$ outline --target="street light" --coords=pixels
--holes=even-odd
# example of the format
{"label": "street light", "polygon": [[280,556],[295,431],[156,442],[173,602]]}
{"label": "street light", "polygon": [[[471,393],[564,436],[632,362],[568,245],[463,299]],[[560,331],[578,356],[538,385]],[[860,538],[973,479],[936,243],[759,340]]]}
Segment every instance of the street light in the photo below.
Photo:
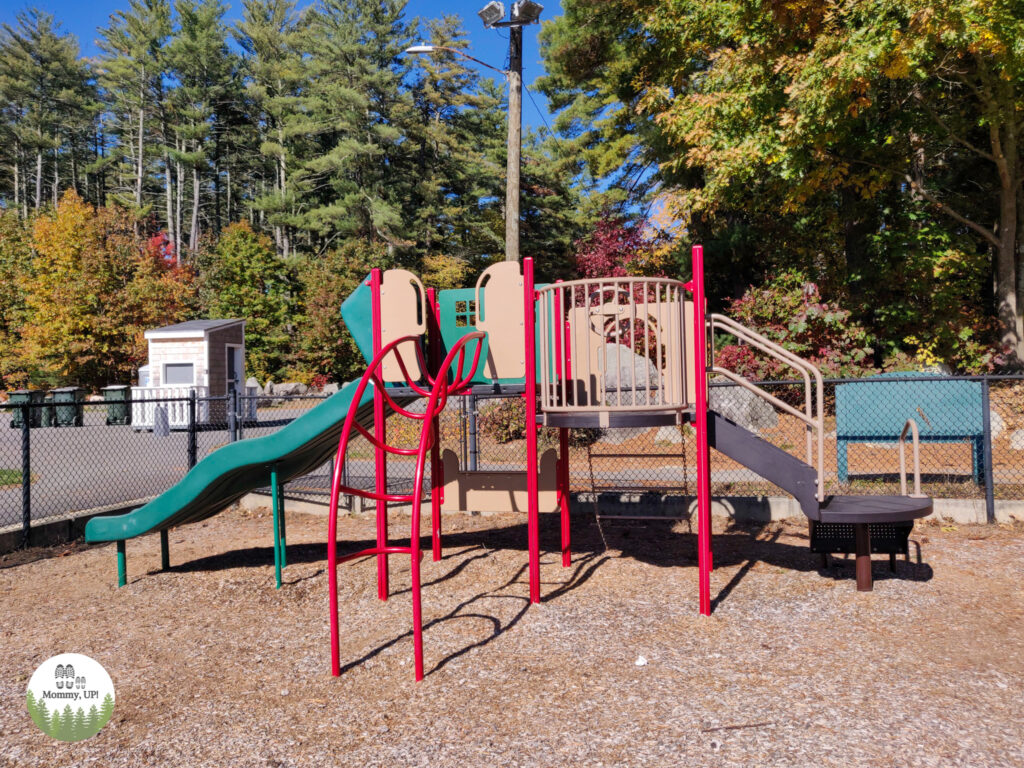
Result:
{"label": "street light", "polygon": [[451,47],[421,43],[410,47],[403,51],[408,54],[431,54],[440,51],[445,51],[475,62],[480,65],[499,73],[507,77],[508,72],[493,66],[458,49]]}
{"label": "street light", "polygon": [[522,27],[539,21],[544,6],[530,0],[523,0],[513,3],[509,20],[504,22],[505,10],[503,3],[492,0],[477,13],[487,29],[505,27],[510,28],[509,43],[509,70],[501,70],[453,48],[422,43],[406,49],[407,54],[430,54],[443,49],[473,61],[506,76],[509,84],[509,110],[507,152],[506,194],[505,218],[506,228],[506,261],[519,261],[520,187],[522,113]]}

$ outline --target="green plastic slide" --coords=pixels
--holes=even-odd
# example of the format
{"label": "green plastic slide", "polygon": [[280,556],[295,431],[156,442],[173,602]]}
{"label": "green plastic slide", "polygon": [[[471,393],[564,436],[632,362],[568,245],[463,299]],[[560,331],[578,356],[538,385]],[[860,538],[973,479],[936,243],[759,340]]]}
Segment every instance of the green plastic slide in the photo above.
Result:
{"label": "green plastic slide", "polygon": [[359,381],[344,384],[340,391],[307,413],[272,434],[228,444],[210,454],[197,464],[182,480],[152,501],[129,513],[94,518],[87,523],[84,536],[88,542],[118,541],[211,517],[253,490],[270,485],[270,472],[276,468],[281,483],[301,476],[324,464],[336,451],[345,419],[350,408],[359,407],[357,418],[364,427],[373,428],[373,388],[368,386],[359,404],[352,404]]}

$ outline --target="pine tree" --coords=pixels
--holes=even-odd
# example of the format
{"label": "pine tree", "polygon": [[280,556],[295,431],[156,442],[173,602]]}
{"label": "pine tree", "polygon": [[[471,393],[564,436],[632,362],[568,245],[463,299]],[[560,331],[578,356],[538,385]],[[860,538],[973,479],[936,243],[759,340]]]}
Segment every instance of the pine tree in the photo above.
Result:
{"label": "pine tree", "polygon": [[87,738],[97,734],[101,727],[99,721],[100,717],[99,712],[95,704],[92,704],[85,719],[85,732],[89,735],[85,737]]}
{"label": "pine tree", "polygon": [[397,171],[394,160],[402,155],[402,134],[394,119],[409,104],[401,83],[410,65],[401,54],[410,42],[409,30],[403,19],[404,0],[321,0],[310,21],[310,80],[304,104],[316,142],[312,156],[304,165],[305,178],[318,192],[301,222],[322,244],[342,234],[386,243],[393,254],[410,243],[402,209],[410,180]]}
{"label": "pine tree", "polygon": [[192,252],[197,250],[203,225],[200,214],[204,197],[216,206],[218,198],[209,186],[215,177],[221,116],[230,91],[230,84],[235,68],[235,62],[227,47],[227,30],[223,22],[225,8],[219,0],[178,0],[175,6],[178,17],[179,27],[170,44],[167,57],[171,75],[179,84],[173,95],[177,120],[173,128],[176,139],[175,160],[189,171],[191,178],[191,192],[188,247]]}
{"label": "pine tree", "polygon": [[112,716],[114,707],[114,701],[113,696],[108,692],[104,697],[100,707],[97,730],[103,727],[108,723]]}
{"label": "pine tree", "polygon": [[310,130],[309,119],[299,108],[301,96],[308,83],[303,46],[308,40],[303,23],[296,12],[294,0],[244,0],[244,17],[237,25],[233,36],[244,53],[244,70],[247,77],[246,96],[251,102],[252,112],[250,119],[255,123],[257,148],[265,162],[257,163],[255,153],[248,160],[257,170],[250,180],[251,184],[270,182],[270,190],[255,196],[252,206],[267,217],[267,223],[272,229],[278,253],[286,257],[291,253],[295,222],[301,212],[305,189],[299,176],[299,159],[303,154],[303,135]]}
{"label": "pine tree", "polygon": [[98,30],[102,38],[99,42],[103,55],[99,70],[99,80],[107,95],[112,120],[108,127],[116,141],[116,156],[121,162],[122,180],[118,186],[118,199],[122,204],[133,207],[137,215],[144,215],[148,210],[146,190],[149,162],[155,149],[153,115],[161,101],[164,75],[163,49],[171,32],[171,12],[168,0],[129,0],[129,9],[112,14],[110,27]]}
{"label": "pine tree", "polygon": [[82,140],[90,131],[95,113],[95,95],[87,64],[80,60],[77,42],[70,34],[61,35],[52,16],[34,9],[18,14],[16,27],[5,23],[0,29],[0,136],[8,146],[7,157],[12,173],[12,190],[15,207],[26,213],[30,202],[35,211],[48,202],[55,203],[63,187],[76,186],[83,161]]}
{"label": "pine tree", "polygon": [[60,718],[60,725],[56,737],[63,741],[74,741],[74,714],[71,708],[70,704],[66,704]]}
{"label": "pine tree", "polygon": [[79,741],[86,738],[90,735],[86,730],[86,721],[85,710],[80,706],[75,712],[72,730],[72,741]]}

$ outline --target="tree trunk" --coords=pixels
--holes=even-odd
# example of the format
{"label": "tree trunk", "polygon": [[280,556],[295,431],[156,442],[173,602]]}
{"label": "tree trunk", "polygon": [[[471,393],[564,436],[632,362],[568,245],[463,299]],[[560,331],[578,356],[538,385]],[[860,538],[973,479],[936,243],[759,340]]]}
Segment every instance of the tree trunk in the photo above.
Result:
{"label": "tree trunk", "polygon": [[53,178],[52,201],[55,208],[59,198],[59,160],[56,148],[54,151],[53,164]]}
{"label": "tree trunk", "polygon": [[165,149],[164,156],[165,178],[165,211],[168,233],[168,238],[175,250],[175,258],[177,266],[181,267],[181,259],[180,252],[176,244],[174,221],[173,202],[173,189],[172,166],[169,154]]}
{"label": "tree trunk", "polygon": [[20,167],[21,154],[20,147],[16,145],[13,161],[14,195],[15,208],[20,214],[21,208],[20,183],[21,184],[19,171]]}
{"label": "tree trunk", "polygon": [[199,177],[198,166],[194,165],[192,169],[193,199],[190,234],[190,250],[195,252],[198,246],[199,228]]}
{"label": "tree trunk", "polygon": [[226,171],[226,221],[230,224],[232,220],[232,199],[231,174],[230,167]]}
{"label": "tree trunk", "polygon": [[180,162],[176,162],[176,207],[175,220],[176,218],[175,231],[176,238],[175,247],[180,254],[183,239],[182,230],[182,189],[183,185],[182,180],[182,166]]}
{"label": "tree trunk", "polygon": [[40,208],[42,196],[42,182],[43,162],[41,149],[37,149],[36,158],[36,180],[34,205],[36,212]]}

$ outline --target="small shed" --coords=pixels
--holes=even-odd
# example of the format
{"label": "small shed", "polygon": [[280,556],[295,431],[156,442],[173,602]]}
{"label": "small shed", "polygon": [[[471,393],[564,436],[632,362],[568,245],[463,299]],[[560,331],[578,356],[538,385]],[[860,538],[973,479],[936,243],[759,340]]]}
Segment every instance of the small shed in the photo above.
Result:
{"label": "small shed", "polygon": [[[193,391],[198,398],[223,397],[234,391],[244,395],[245,369],[245,321],[240,319],[218,319],[189,321],[146,331],[144,335],[148,343],[148,364],[140,370],[139,386],[133,387],[132,398],[134,403],[189,397]],[[167,403],[170,427],[187,426],[187,404]],[[203,402],[197,419],[202,422],[223,420],[223,407],[219,402],[216,415]],[[151,427],[153,407],[140,406],[139,421],[133,412],[133,421],[137,426]]]}
{"label": "small shed", "polygon": [[225,396],[233,389],[240,389],[244,380],[245,343],[244,338],[245,321],[238,319],[195,320],[146,331],[145,336],[148,342],[148,363],[151,387],[201,387],[207,390],[204,394],[210,396]]}

